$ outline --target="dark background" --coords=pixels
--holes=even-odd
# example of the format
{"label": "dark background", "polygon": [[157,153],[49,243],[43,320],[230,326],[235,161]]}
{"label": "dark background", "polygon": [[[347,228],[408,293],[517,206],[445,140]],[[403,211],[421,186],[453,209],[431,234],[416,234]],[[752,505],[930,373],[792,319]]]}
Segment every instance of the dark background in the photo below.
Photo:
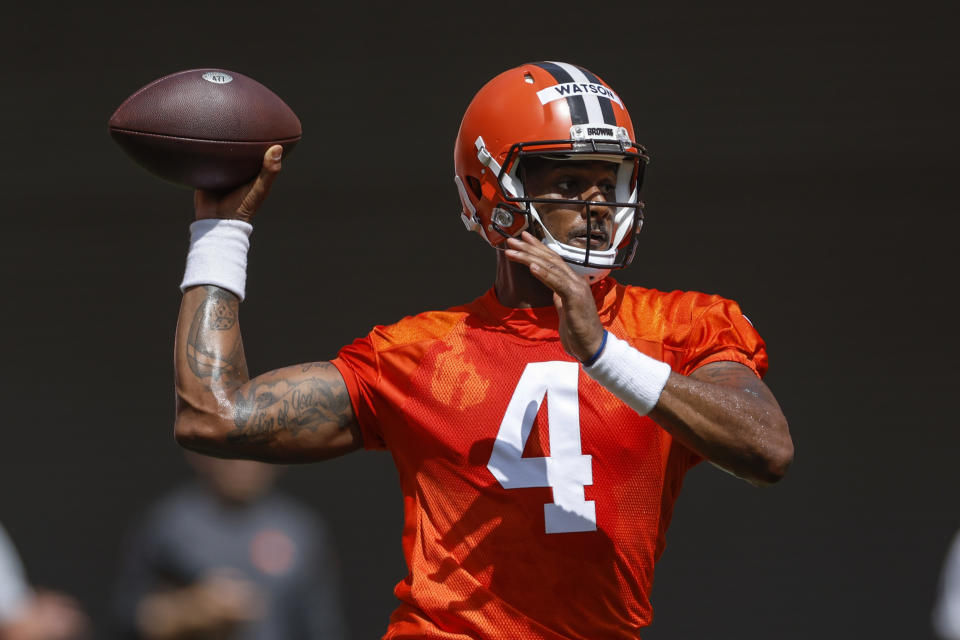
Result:
{"label": "dark background", "polygon": [[[653,590],[656,621],[644,638],[771,638],[926,637],[940,563],[960,519],[955,412],[957,351],[952,301],[956,297],[957,45],[948,3],[700,3],[464,3],[442,7],[356,1],[332,10],[275,2],[258,5],[187,3],[69,7],[37,3],[4,15],[2,116],[3,436],[0,442],[0,519],[19,545],[32,581],[77,594],[102,634],[123,531],[148,504],[189,473],[172,436],[172,347],[192,195],[158,181],[129,162],[107,135],[106,119],[125,97],[154,78],[185,68],[216,66],[248,74],[272,88],[300,115],[305,133],[256,225],[243,319],[251,371],[328,357],[375,324],[472,299],[492,283],[493,255],[478,237],[462,232],[453,180],[452,145],[463,110],[476,90],[494,74],[524,61],[559,58],[598,72],[620,93],[652,158],[643,195],[649,206],[638,259],[619,279],[661,289],[698,289],[738,299],[768,342],[772,365],[767,379],[790,420],[797,451],[794,466],[782,484],[761,491],[703,464],[688,476]],[[392,585],[402,577],[400,495],[390,457],[381,453],[355,453],[343,459],[289,470],[282,484],[326,515],[339,542],[347,617],[355,638],[380,637],[393,604]]]}

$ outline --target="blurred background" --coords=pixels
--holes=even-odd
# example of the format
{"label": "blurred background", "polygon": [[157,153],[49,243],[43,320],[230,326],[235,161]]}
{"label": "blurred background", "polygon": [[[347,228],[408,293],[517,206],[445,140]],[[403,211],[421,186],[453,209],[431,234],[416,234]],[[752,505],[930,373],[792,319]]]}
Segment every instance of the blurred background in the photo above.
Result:
{"label": "blurred background", "polygon": [[[463,232],[453,180],[452,147],[462,113],[477,88],[500,71],[528,60],[562,59],[590,68],[618,90],[651,157],[643,197],[648,204],[638,259],[618,279],[659,289],[697,289],[737,299],[768,343],[772,363],[767,379],[790,421],[796,446],[795,465],[782,484],[760,491],[705,464],[692,470],[678,503],[652,596],[656,619],[644,638],[933,637],[930,620],[941,564],[960,519],[955,408],[958,348],[954,328],[957,143],[956,36],[949,3],[590,3],[556,2],[423,4],[357,1],[328,9],[305,3],[129,3],[58,6],[37,3],[4,12],[2,35],[3,350],[0,520],[19,550],[31,582],[72,594],[89,615],[96,637],[106,637],[124,540],[152,503],[192,473],[172,437],[172,350],[192,193],[163,183],[133,165],[107,135],[106,121],[123,99],[147,82],[178,70],[209,66],[242,72],[269,86],[299,114],[305,133],[257,221],[242,317],[250,372],[334,356],[340,346],[404,315],[472,300],[491,285],[495,258],[479,238]],[[401,496],[389,454],[358,452],[338,460],[290,469],[277,480],[282,490],[324,517],[338,553],[345,623],[353,639],[379,637],[395,604],[391,587],[406,574],[400,550]]]}

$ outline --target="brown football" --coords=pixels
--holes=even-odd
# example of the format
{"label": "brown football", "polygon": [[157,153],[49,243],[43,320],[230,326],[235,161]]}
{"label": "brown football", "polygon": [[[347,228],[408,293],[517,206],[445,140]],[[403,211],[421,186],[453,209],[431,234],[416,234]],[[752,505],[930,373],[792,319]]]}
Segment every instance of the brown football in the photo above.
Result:
{"label": "brown football", "polygon": [[113,114],[108,123],[111,136],[132,159],[148,171],[170,182],[194,188],[213,190],[229,189],[252,179],[259,171],[265,150],[275,144],[283,145],[285,158],[302,137],[301,123],[293,111],[272,91],[253,79],[236,72],[219,69],[192,69],[165,76],[144,86],[124,101]]}

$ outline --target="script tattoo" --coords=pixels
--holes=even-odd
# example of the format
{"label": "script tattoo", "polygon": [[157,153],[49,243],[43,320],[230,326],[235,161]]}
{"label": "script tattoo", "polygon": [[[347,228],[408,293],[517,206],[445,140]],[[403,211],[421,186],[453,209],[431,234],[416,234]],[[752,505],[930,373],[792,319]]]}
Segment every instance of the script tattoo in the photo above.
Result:
{"label": "script tattoo", "polygon": [[214,382],[231,386],[242,384],[248,377],[242,343],[239,331],[226,342],[217,333],[233,330],[237,324],[239,301],[234,295],[220,288],[207,285],[205,289],[207,296],[197,309],[192,320],[187,336],[186,355],[190,369],[196,377],[210,384]]}
{"label": "script tattoo", "polygon": [[250,443],[267,442],[278,432],[285,430],[295,435],[305,430],[313,431],[332,422],[341,430],[348,427],[352,418],[352,410],[346,388],[340,381],[334,366],[328,363],[316,363],[302,367],[304,373],[315,370],[319,374],[305,378],[272,378],[270,373],[251,381],[248,391],[237,395],[234,413],[234,421],[236,428],[227,435],[229,441]]}

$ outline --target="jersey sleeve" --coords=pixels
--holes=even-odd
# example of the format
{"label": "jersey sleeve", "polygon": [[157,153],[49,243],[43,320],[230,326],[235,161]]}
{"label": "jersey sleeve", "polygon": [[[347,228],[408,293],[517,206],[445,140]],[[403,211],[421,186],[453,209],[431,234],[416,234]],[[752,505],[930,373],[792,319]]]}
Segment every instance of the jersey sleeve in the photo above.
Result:
{"label": "jersey sleeve", "polygon": [[379,406],[377,390],[380,379],[380,370],[378,354],[369,336],[356,339],[353,343],[342,348],[335,359],[330,362],[340,371],[348,390],[351,402],[361,432],[364,449],[385,449],[386,445],[378,421]]}
{"label": "jersey sleeve", "polygon": [[693,323],[679,369],[680,374],[687,375],[701,366],[718,361],[732,361],[747,365],[762,379],[768,367],[768,358],[765,343],[751,323],[742,313],[737,303],[727,299],[720,299],[705,308]]}

